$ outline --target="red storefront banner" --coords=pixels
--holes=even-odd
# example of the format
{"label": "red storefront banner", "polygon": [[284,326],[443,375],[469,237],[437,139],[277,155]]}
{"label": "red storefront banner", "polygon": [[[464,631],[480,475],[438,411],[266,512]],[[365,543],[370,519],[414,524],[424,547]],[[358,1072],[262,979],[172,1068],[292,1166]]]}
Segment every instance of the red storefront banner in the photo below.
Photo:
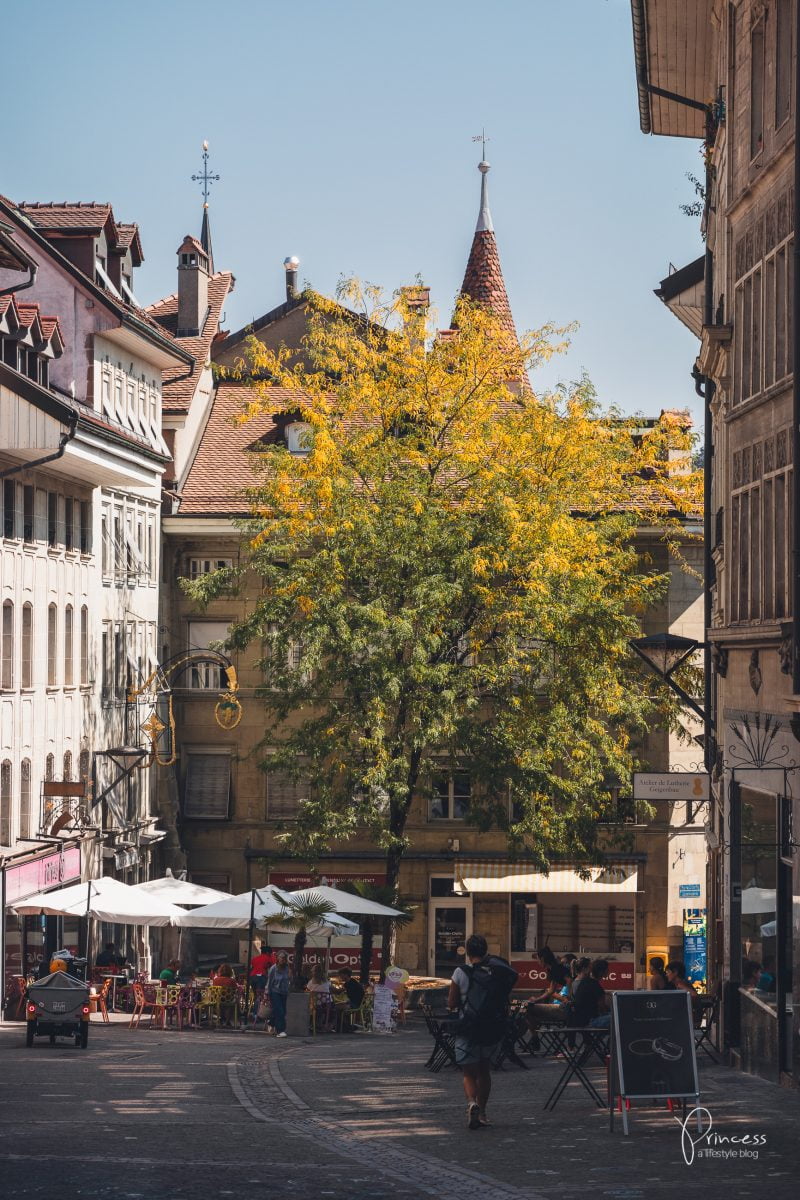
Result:
{"label": "red storefront banner", "polygon": [[76,847],[67,847],[62,852],[58,850],[18,866],[5,868],[5,900],[8,907],[18,901],[42,891],[57,887],[80,879],[80,849]]}
{"label": "red storefront banner", "polygon": [[[519,978],[516,986],[518,990],[539,990],[548,987],[547,968],[539,959],[529,959],[527,960],[511,960],[511,967],[518,972]],[[608,990],[633,990],[635,985],[635,963],[610,960],[608,972],[601,985]]]}
{"label": "red storefront banner", "polygon": [[343,870],[339,871],[325,871],[317,875],[297,870],[293,872],[270,871],[269,883],[288,890],[298,890],[308,888],[325,883],[332,887],[339,887],[342,882],[349,882],[358,881],[365,882],[378,886],[384,885],[386,880],[385,874]]}

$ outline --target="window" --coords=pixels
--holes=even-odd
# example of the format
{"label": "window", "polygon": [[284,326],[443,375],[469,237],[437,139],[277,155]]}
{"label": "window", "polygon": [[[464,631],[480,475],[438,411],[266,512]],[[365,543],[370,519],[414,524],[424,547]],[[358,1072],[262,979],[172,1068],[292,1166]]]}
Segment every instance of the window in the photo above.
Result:
{"label": "window", "polygon": [[87,686],[89,683],[89,655],[88,614],[88,608],[84,604],[80,611],[80,682],[81,686]]}
{"label": "window", "polygon": [[12,601],[6,600],[2,607],[2,626],[0,633],[2,640],[2,650],[0,656],[0,686],[4,689],[10,689],[14,687],[14,607]]}
{"label": "window", "polygon": [[184,798],[184,817],[194,819],[227,820],[230,814],[231,755],[227,752],[196,752],[188,754]]}
{"label": "window", "polygon": [[114,697],[117,701],[124,699],[125,669],[124,638],[122,624],[115,624],[113,642],[113,665]]}
{"label": "window", "polygon": [[47,541],[50,548],[56,547],[58,543],[58,495],[53,492],[48,492],[47,497]]}
{"label": "window", "polygon": [[62,777],[63,781],[68,782],[72,780],[72,755],[70,751],[66,751],[63,760],[63,772]]}
{"label": "window", "polygon": [[64,686],[69,687],[73,685],[74,680],[73,613],[73,608],[70,604],[65,607],[64,622]]}
{"label": "window", "polygon": [[792,10],[794,6],[791,0],[777,0],[776,13],[776,82],[775,105],[775,125],[777,130],[790,114],[792,84]]}
{"label": "window", "polygon": [[72,551],[75,547],[74,527],[75,511],[75,503],[72,498],[66,497],[64,502],[65,524],[64,543],[66,551]]}
{"label": "window", "polygon": [[50,782],[54,781],[54,755],[51,753],[46,756],[45,771],[45,781]]}
{"label": "window", "polygon": [[763,17],[751,30],[751,67],[750,90],[750,156],[753,160],[763,148],[764,128],[764,87],[765,65],[765,23]]}
{"label": "window", "polygon": [[35,832],[33,814],[31,808],[31,764],[28,758],[22,760],[20,778],[20,839],[32,839]]}
{"label": "window", "polygon": [[188,561],[188,575],[193,580],[218,570],[229,569],[233,568],[233,560],[229,558],[190,558]]}
{"label": "window", "polygon": [[88,784],[90,776],[90,754],[88,750],[81,750],[79,757],[79,763],[78,770],[79,780]]}
{"label": "window", "polygon": [[104,629],[102,636],[102,669],[101,698],[104,703],[109,701],[111,693],[111,644],[110,633],[108,629]]}
{"label": "window", "polygon": [[[784,201],[781,213],[771,210],[767,215],[766,223],[759,221],[753,229],[740,239],[740,266],[745,272],[735,287],[735,323],[738,331],[734,369],[734,403],[741,403],[782,381],[792,371],[791,300],[792,277],[792,239],[786,236],[776,245],[774,240],[784,234],[788,216],[788,202]],[[764,236],[767,242],[765,257],[755,259],[754,243],[760,244]]]}
{"label": "window", "polygon": [[[215,643],[224,642],[228,634],[229,626],[227,622],[198,621],[188,623],[188,648],[207,650]],[[212,663],[199,663],[191,667],[188,677],[190,688],[219,690],[222,686],[222,668]]]}
{"label": "window", "polygon": [[91,547],[91,510],[89,501],[80,501],[79,508],[80,530],[80,554],[89,554]]}
{"label": "window", "polygon": [[31,603],[25,603],[22,610],[21,649],[21,688],[29,688],[33,687],[33,609]]}
{"label": "window", "polygon": [[269,820],[275,820],[297,818],[301,802],[310,797],[310,782],[303,778],[295,779],[286,772],[272,771],[267,774],[267,815]]}
{"label": "window", "polygon": [[34,542],[34,489],[32,485],[23,485],[23,538],[25,542],[30,543]]}
{"label": "window", "polygon": [[13,539],[16,535],[16,484],[11,480],[5,480],[3,486],[3,536],[8,539]]}
{"label": "window", "polygon": [[0,765],[0,845],[10,846],[12,834],[11,826],[12,808],[12,765],[10,760],[6,759]]}
{"label": "window", "polygon": [[731,560],[729,605],[731,622],[783,619],[789,614],[791,585],[788,508],[792,484],[789,463],[789,430],[781,430],[775,435],[734,452],[732,458],[731,526],[730,541]]}
{"label": "window", "polygon": [[430,807],[430,819],[465,820],[468,812],[470,797],[470,772],[457,771],[452,773],[440,773],[434,777]]}
{"label": "window", "polygon": [[109,530],[108,514],[104,511],[101,517],[101,543],[102,565],[102,574],[104,579],[110,578],[112,571],[111,564],[112,560]]}
{"label": "window", "polygon": [[295,455],[304,456],[310,453],[313,429],[308,422],[294,422],[287,425],[285,430],[286,442],[289,452]]}
{"label": "window", "polygon": [[47,676],[48,686],[57,686],[57,609],[55,604],[51,603],[48,607],[47,647],[48,657],[48,672]]}

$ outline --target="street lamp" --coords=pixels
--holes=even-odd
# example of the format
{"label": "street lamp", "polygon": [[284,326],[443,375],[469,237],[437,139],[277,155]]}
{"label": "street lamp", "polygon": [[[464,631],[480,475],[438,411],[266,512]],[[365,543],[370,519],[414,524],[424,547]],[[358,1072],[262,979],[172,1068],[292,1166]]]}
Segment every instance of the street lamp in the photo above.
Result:
{"label": "street lamp", "polygon": [[661,633],[639,638],[629,639],[629,645],[654,673],[658,675],[705,724],[708,718],[705,709],[678,684],[673,677],[674,671],[685,662],[699,649],[704,648],[704,644],[694,639],[668,633]]}

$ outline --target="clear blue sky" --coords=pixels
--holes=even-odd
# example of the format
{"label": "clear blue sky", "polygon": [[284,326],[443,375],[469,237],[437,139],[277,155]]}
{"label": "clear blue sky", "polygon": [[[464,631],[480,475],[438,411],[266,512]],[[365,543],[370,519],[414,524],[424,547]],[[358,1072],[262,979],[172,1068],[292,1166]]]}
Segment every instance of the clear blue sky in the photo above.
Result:
{"label": "clear blue sky", "polygon": [[4,59],[4,92],[12,99],[3,131],[0,191],[16,200],[111,200],[118,220],[139,222],[146,259],[135,288],[143,304],[176,289],[176,250],[185,232],[199,233],[202,197],[189,176],[199,168],[202,139],[210,141],[213,169],[223,176],[212,192],[211,213],[216,266],[233,270],[238,283],[226,309],[226,327],[236,329],[283,299],[283,257],[298,254],[301,279],[330,294],[341,274],[353,274],[391,289],[422,274],[445,323],[463,274],[479,204],[478,150],[470,136],[487,128],[491,205],[508,291],[519,330],[551,321],[581,323],[567,359],[548,369],[548,380],[589,372],[604,403],[655,415],[661,407],[698,407],[688,373],[698,345],[651,293],[672,262],[679,267],[703,252],[697,224],[678,209],[694,197],[685,173],[702,171],[697,142],[646,137],[639,132],[629,0],[241,0],[139,0],[135,5],[104,0],[40,0],[3,8]]}

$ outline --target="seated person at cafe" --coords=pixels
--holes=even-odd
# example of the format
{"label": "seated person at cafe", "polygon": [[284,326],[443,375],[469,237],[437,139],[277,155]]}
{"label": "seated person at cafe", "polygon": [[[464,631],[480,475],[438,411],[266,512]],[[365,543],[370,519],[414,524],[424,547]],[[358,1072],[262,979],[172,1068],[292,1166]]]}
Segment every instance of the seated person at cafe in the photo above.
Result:
{"label": "seated person at cafe", "polygon": [[530,1030],[535,1033],[541,1023],[549,1023],[563,1024],[566,1020],[570,996],[571,971],[568,966],[556,959],[552,951],[546,946],[540,951],[540,960],[546,964],[548,986],[543,992],[528,1003],[526,1007],[526,1019]]}
{"label": "seated person at cafe", "polygon": [[116,973],[123,966],[125,961],[124,956],[120,956],[117,952],[113,942],[106,944],[104,950],[97,955],[95,962],[96,967],[105,969],[110,973]]}
{"label": "seated person at cafe", "polygon": [[333,1019],[333,1002],[331,994],[331,984],[326,978],[323,966],[319,963],[313,965],[306,989],[313,997],[312,1003],[316,1006],[316,1027],[322,1031],[326,1031],[331,1028]]}
{"label": "seated person at cafe", "polygon": [[348,968],[341,968],[338,973],[344,990],[347,996],[348,1006],[349,1012],[354,1012],[360,1008],[365,996],[365,990],[361,983],[352,977],[352,971]]}
{"label": "seated person at cafe", "polygon": [[212,985],[223,989],[221,1002],[222,1018],[225,1024],[231,1025],[237,998],[236,987],[236,981],[232,965],[223,962],[211,979]]}
{"label": "seated person at cafe", "polygon": [[669,990],[670,988],[665,972],[665,962],[663,958],[656,956],[649,959],[648,985],[648,990]]}
{"label": "seated person at cafe", "polygon": [[702,1006],[699,995],[691,982],[687,979],[685,964],[677,959],[667,964],[666,969],[667,980],[675,990],[684,991],[690,993],[693,1018],[695,1024],[699,1023],[702,1013]]}
{"label": "seated person at cafe", "polygon": [[167,965],[159,974],[159,980],[166,984],[174,984],[178,982],[178,975],[180,968],[180,961],[177,959],[173,959]]}
{"label": "seated person at cafe", "polygon": [[610,1013],[605,991],[600,982],[607,975],[609,965],[606,959],[598,959],[593,962],[588,972],[575,984],[568,1022],[570,1026],[578,1028],[593,1027],[607,1027],[610,1023]]}
{"label": "seated person at cafe", "polygon": [[306,991],[322,994],[330,995],[331,989],[330,982],[326,979],[324,969],[321,964],[314,964],[312,967],[310,977],[306,987]]}

